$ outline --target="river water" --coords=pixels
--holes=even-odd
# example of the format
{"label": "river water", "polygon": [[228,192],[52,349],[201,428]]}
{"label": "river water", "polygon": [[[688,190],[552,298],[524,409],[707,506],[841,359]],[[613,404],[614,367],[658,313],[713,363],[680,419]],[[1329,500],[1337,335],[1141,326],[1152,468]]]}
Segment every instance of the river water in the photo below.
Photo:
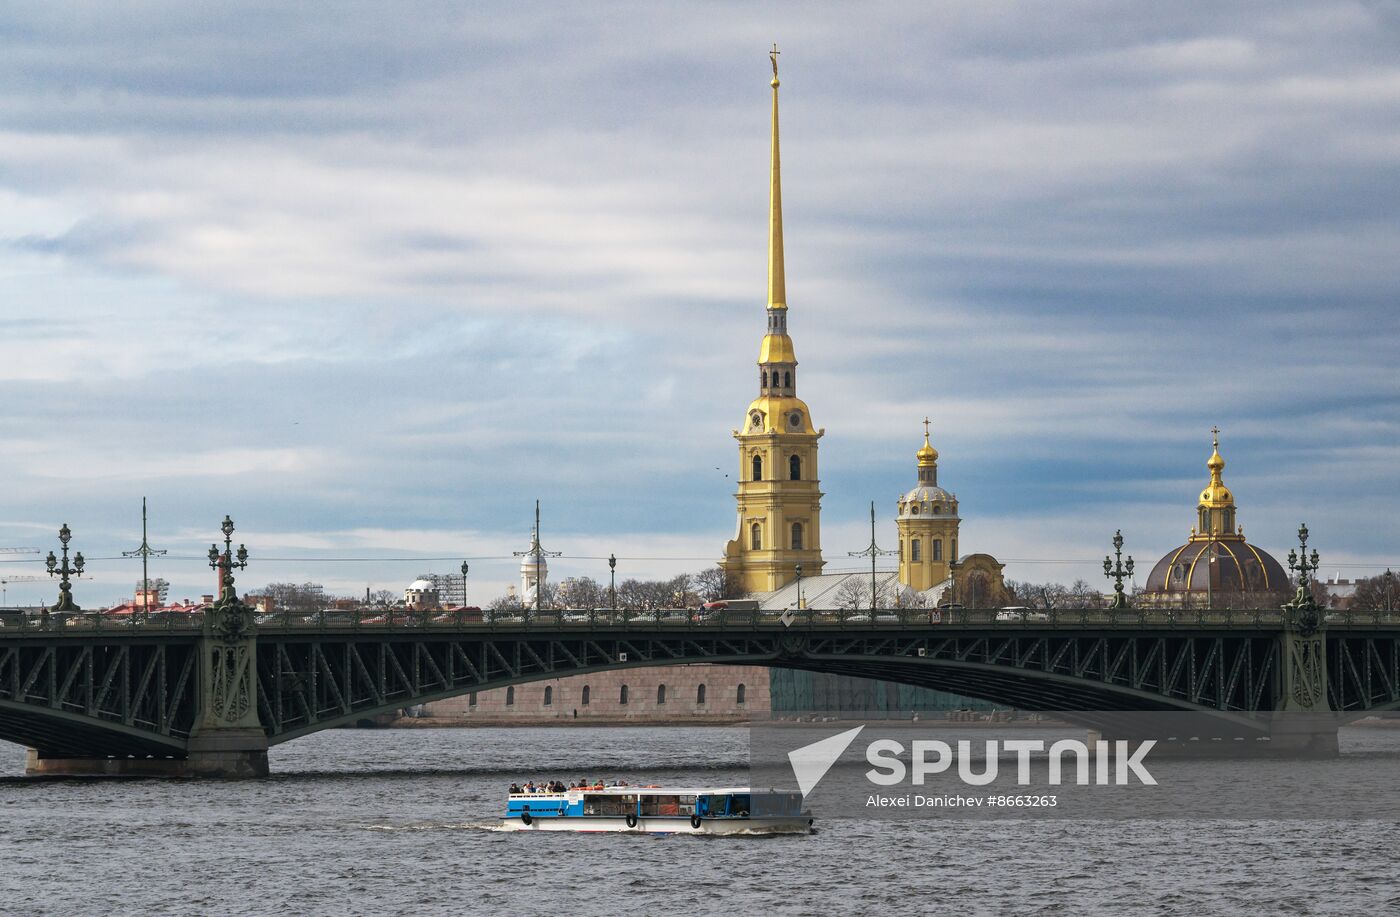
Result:
{"label": "river water", "polygon": [[[271,780],[242,782],[0,779],[0,913],[51,914],[686,914],[1031,914],[1367,913],[1400,907],[1400,825],[1382,821],[1285,819],[1128,821],[944,820],[893,822],[854,818],[820,819],[813,836],[713,838],[493,832],[511,780],[622,777],[634,783],[721,784],[746,781],[748,733],[740,728],[600,727],[326,731],[273,749]],[[1358,730],[1342,746],[1400,759],[1400,731]],[[24,749],[0,742],[0,774],[22,774]]]}

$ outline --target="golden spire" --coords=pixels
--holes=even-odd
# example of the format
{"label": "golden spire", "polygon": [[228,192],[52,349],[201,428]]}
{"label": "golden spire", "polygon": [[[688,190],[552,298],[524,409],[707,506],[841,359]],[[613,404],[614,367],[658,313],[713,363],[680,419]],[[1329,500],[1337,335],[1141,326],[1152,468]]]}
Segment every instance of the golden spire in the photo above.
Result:
{"label": "golden spire", "polygon": [[931,446],[929,435],[930,419],[926,416],[923,422],[925,427],[925,434],[923,447],[919,449],[916,455],[918,463],[921,468],[935,465],[938,457],[938,451]]}
{"label": "golden spire", "polygon": [[769,268],[768,293],[768,309],[786,309],[785,281],[781,197],[779,139],[778,90],[779,86],[777,57],[780,52],[775,42],[769,56],[773,68],[772,91],[772,123],[771,146]]}

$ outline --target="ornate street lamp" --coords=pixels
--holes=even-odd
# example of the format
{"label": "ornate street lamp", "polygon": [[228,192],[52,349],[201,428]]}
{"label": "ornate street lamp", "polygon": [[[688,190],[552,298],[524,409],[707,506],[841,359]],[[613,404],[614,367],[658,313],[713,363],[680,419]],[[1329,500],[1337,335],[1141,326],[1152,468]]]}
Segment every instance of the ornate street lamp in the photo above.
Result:
{"label": "ornate street lamp", "polygon": [[465,560],[461,565],[460,570],[462,577],[463,587],[462,606],[465,607],[467,603],[467,582],[469,569],[469,565]]}
{"label": "ornate street lamp", "polygon": [[610,572],[610,608],[615,613],[617,608],[616,599],[615,573],[617,562],[615,555],[610,553],[608,560]]}
{"label": "ornate street lamp", "polygon": [[1320,560],[1318,552],[1314,549],[1309,557],[1307,546],[1308,530],[1305,524],[1301,524],[1298,533],[1300,544],[1298,551],[1290,550],[1288,558],[1290,572],[1297,575],[1298,589],[1294,601],[1284,606],[1285,610],[1291,612],[1295,623],[1302,635],[1307,636],[1316,631],[1322,619],[1316,602],[1310,588],[1312,576],[1318,568]]}
{"label": "ornate street lamp", "polygon": [[84,566],[84,558],[80,551],[76,553],[70,566],[68,548],[72,535],[69,528],[65,522],[59,531],[62,556],[61,565],[51,550],[47,555],[46,565],[49,576],[60,575],[60,594],[58,603],[54,606],[53,611],[62,612],[76,612],[82,610],[73,601],[71,593],[70,576],[81,576]]}
{"label": "ornate street lamp", "polygon": [[799,611],[803,608],[802,591],[802,577],[803,567],[799,562],[795,567],[797,593],[796,606]]}
{"label": "ornate street lamp", "polygon": [[1132,576],[1134,567],[1134,560],[1130,555],[1124,565],[1122,554],[1122,548],[1124,540],[1119,529],[1113,539],[1115,561],[1106,556],[1104,562],[1104,568],[1105,576],[1115,580],[1115,594],[1111,607],[1116,609],[1129,607],[1129,602],[1123,586],[1123,580]]}
{"label": "ornate street lamp", "polygon": [[245,545],[241,543],[235,555],[231,547],[231,536],[235,529],[233,521],[227,514],[221,525],[221,530],[224,535],[225,549],[221,554],[215,544],[211,544],[208,554],[210,567],[221,572],[219,579],[220,594],[215,606],[237,603],[238,599],[234,587],[233,569],[243,569],[247,567],[248,552]]}

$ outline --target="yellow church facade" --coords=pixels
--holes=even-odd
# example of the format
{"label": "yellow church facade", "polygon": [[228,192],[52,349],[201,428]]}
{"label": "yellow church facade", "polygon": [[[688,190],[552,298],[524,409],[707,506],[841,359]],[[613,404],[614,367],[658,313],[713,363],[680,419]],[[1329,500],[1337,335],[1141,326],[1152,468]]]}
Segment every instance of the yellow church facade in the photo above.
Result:
{"label": "yellow church facade", "polygon": [[742,427],[731,431],[738,445],[737,519],[735,537],[727,543],[720,565],[745,593],[771,592],[796,579],[800,566],[803,576],[819,575],[824,564],[820,544],[820,490],[818,472],[818,441],[825,431],[814,427],[808,406],[797,396],[798,364],[787,324],[781,194],[776,50],[773,60],[767,328],[760,345],[757,367],[758,396],[747,406]]}

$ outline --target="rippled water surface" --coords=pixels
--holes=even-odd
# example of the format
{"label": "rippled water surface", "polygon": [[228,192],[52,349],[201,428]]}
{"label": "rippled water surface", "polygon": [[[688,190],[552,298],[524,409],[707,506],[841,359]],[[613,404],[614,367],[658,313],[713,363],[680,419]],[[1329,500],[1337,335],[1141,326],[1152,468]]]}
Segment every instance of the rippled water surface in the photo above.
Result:
{"label": "rippled water surface", "polygon": [[[0,779],[0,912],[43,914],[184,913],[425,914],[431,913],[616,914],[1155,913],[1370,913],[1400,907],[1400,826],[1378,822],[1287,821],[1287,798],[1279,799],[1278,817],[1253,821],[1082,822],[818,820],[819,833],[805,837],[712,838],[493,832],[511,780],[596,777],[671,784],[744,782],[748,743],[744,729],[637,727],[328,731],[273,749],[273,779],[247,782]],[[1368,754],[1400,754],[1400,734],[1363,735]],[[0,743],[0,774],[22,774],[23,749]]]}

